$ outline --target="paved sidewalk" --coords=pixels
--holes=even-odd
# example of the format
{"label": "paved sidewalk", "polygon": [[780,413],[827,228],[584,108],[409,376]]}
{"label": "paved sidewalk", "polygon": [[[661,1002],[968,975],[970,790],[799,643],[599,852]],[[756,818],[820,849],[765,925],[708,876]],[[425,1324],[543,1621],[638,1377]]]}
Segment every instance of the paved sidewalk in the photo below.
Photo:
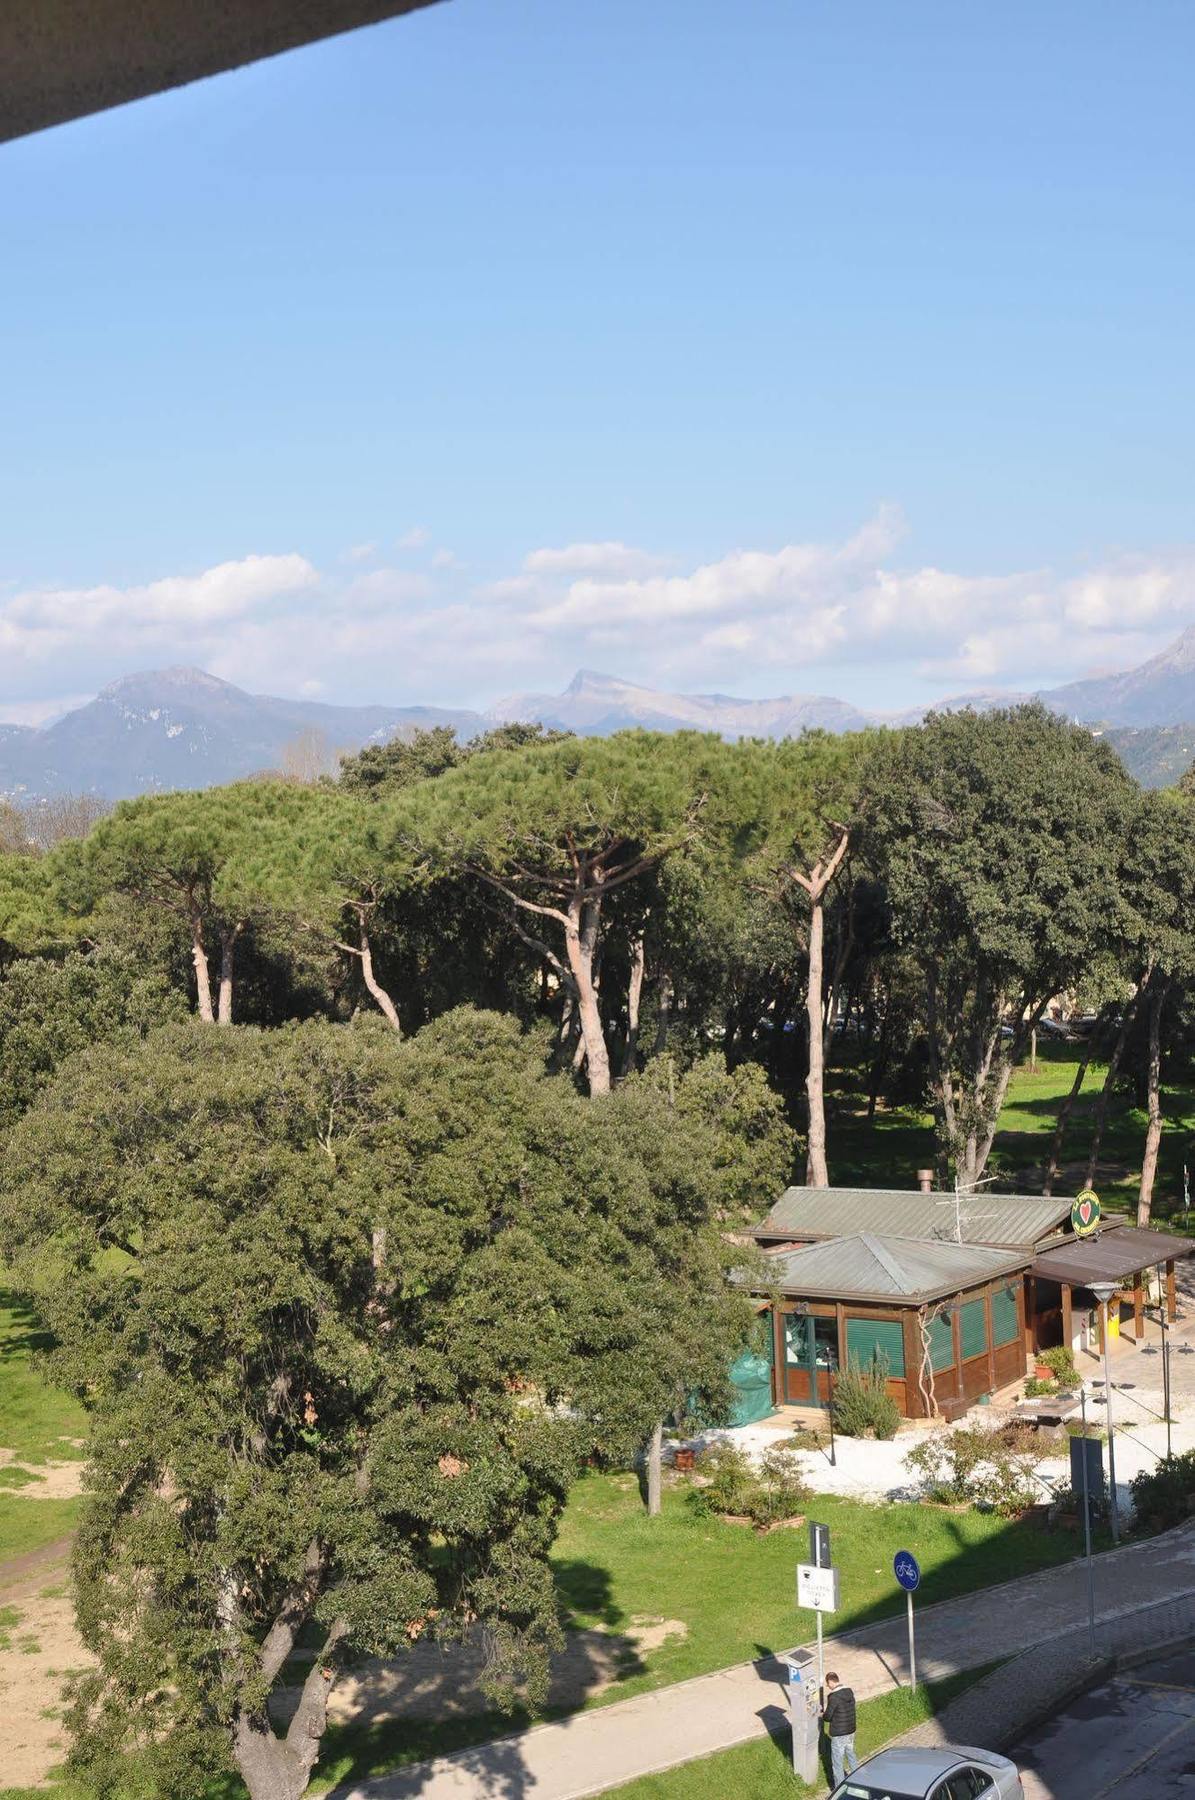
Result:
{"label": "paved sidewalk", "polygon": [[[782,1725],[787,1719],[783,1666],[772,1658],[733,1667],[504,1738],[334,1792],[337,1800],[533,1800],[573,1800],[744,1741]],[[1087,1615],[1085,1568],[1081,1560],[919,1611],[917,1626],[918,1679],[939,1679],[1042,1644],[1071,1631]],[[1156,1603],[1195,1593],[1195,1524],[1095,1559],[1097,1621],[1109,1621]],[[826,1641],[826,1659],[862,1699],[881,1694],[907,1681],[907,1647],[904,1615]]]}

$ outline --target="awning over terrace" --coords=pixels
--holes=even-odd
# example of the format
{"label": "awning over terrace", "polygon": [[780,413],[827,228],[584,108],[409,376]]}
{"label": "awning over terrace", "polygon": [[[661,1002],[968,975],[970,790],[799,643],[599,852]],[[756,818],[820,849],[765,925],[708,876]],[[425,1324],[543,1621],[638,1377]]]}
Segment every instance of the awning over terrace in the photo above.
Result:
{"label": "awning over terrace", "polygon": [[1033,1261],[1029,1274],[1072,1287],[1088,1288],[1093,1283],[1119,1283],[1140,1271],[1195,1255],[1195,1240],[1164,1233],[1130,1227],[1106,1228],[1089,1238],[1080,1238],[1041,1253]]}

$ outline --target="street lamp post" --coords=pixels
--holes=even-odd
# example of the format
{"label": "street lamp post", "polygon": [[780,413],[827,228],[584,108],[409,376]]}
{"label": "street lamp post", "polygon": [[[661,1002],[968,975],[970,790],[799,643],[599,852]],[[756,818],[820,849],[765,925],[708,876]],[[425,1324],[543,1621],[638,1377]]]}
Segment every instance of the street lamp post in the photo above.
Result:
{"label": "street lamp post", "polygon": [[1107,1412],[1111,1533],[1114,1545],[1119,1543],[1119,1516],[1115,1469],[1114,1438],[1112,1411],[1112,1386],[1110,1374],[1110,1332],[1108,1306],[1112,1297],[1118,1290],[1114,1283],[1090,1283],[1090,1289],[1103,1309],[1103,1327],[1105,1386],[1105,1396]]}
{"label": "street lamp post", "polygon": [[1096,1655],[1094,1577],[1092,1554],[1086,1401],[1084,1381],[1080,1379],[1079,1387],[1083,1444],[1081,1461],[1085,1543],[1085,1557],[1088,1598],[1089,1630],[1089,1652],[1094,1662]]}

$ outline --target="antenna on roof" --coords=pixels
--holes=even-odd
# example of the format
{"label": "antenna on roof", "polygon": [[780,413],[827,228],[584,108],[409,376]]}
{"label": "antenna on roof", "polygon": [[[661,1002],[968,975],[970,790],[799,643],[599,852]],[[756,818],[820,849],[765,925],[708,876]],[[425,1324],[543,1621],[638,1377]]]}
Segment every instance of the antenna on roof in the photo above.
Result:
{"label": "antenna on roof", "polygon": [[964,1192],[961,1188],[956,1174],[953,1194],[938,1203],[954,1206],[954,1242],[962,1246],[962,1200],[975,1198],[975,1189],[996,1179],[995,1174],[982,1176]]}

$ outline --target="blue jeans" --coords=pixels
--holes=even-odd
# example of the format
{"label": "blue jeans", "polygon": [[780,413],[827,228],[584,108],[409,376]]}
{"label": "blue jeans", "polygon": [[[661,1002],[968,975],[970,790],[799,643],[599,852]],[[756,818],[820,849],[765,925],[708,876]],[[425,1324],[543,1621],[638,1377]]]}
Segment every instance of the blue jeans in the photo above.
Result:
{"label": "blue jeans", "polygon": [[858,1761],[855,1751],[855,1736],[851,1734],[830,1737],[832,1781],[835,1787],[843,1781],[844,1777],[858,1766]]}

